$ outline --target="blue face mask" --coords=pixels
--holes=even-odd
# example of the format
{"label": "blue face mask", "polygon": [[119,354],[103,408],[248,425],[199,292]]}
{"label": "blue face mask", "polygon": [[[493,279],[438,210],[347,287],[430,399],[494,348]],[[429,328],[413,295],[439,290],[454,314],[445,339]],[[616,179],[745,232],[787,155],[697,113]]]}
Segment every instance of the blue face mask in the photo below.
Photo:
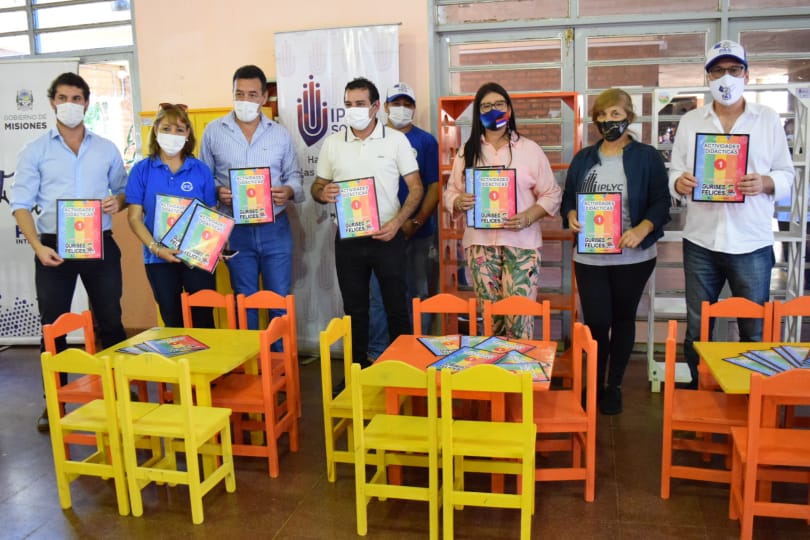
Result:
{"label": "blue face mask", "polygon": [[490,130],[496,130],[501,128],[507,124],[510,116],[508,111],[500,111],[496,109],[493,109],[484,114],[480,114],[480,119],[485,129]]}

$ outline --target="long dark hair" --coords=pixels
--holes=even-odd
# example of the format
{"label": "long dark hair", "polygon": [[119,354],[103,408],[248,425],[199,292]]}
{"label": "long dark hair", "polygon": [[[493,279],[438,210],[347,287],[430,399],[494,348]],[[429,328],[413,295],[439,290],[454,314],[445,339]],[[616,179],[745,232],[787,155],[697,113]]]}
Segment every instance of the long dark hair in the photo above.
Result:
{"label": "long dark hair", "polygon": [[510,141],[513,134],[520,136],[516,127],[515,115],[510,96],[502,86],[494,82],[488,82],[481,86],[476,93],[473,108],[473,113],[470,137],[464,144],[464,148],[465,168],[472,168],[479,164],[481,157],[481,138],[486,131],[480,119],[480,105],[483,97],[490,93],[496,93],[502,96],[506,102],[511,114],[507,124],[506,134]]}

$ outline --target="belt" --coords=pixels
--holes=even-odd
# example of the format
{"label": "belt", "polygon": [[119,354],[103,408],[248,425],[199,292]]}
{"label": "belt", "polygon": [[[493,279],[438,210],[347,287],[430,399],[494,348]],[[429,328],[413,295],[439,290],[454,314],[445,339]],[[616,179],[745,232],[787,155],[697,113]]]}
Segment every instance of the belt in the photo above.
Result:
{"label": "belt", "polygon": [[[57,240],[57,234],[44,233],[39,235],[40,241],[44,243],[55,243]],[[112,237],[112,230],[104,230],[102,234],[105,237]]]}

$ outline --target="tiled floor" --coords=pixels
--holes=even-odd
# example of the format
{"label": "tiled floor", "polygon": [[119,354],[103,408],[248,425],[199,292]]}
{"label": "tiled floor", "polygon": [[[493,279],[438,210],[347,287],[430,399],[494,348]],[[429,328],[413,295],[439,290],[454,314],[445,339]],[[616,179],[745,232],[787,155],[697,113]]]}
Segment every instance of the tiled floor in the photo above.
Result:
{"label": "tiled floor", "polygon": [[[0,352],[0,539],[107,538],[355,538],[353,471],[349,465],[339,466],[337,483],[330,486],[325,477],[318,363],[301,367],[304,409],[300,451],[295,454],[283,453],[279,479],[269,479],[264,460],[237,458],[237,492],[229,495],[220,485],[204,498],[205,523],[192,526],[186,488],[150,487],[145,490],[145,514],[139,518],[118,516],[112,482],[82,478],[72,486],[73,509],[61,511],[55,489],[50,444],[47,435],[37,433],[33,424],[43,408],[37,349],[17,347]],[[660,441],[662,398],[648,390],[645,364],[640,355],[632,361],[624,386],[625,412],[619,416],[598,418],[597,482],[595,503],[585,503],[581,482],[539,484],[533,528],[535,538],[577,539],[582,538],[653,539],[657,538],[700,539],[730,539],[739,537],[738,524],[727,518],[727,487],[674,480],[671,500],[659,499]],[[369,538],[418,539],[427,538],[427,508],[423,503],[390,500],[370,503]],[[495,539],[516,538],[519,531],[517,511],[468,509],[456,512],[456,538]],[[756,538],[809,539],[810,527],[801,521],[757,519]]]}

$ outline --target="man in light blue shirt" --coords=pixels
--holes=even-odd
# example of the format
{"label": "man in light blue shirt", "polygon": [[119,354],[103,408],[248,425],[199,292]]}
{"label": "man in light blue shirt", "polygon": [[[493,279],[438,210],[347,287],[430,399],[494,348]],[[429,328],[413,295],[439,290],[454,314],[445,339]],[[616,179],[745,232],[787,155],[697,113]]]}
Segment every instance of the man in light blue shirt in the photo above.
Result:
{"label": "man in light blue shirt", "polygon": [[[200,157],[212,170],[216,179],[219,210],[233,216],[229,169],[270,167],[272,190],[274,223],[236,224],[229,240],[229,248],[238,253],[227,261],[233,290],[238,294],[250,295],[258,291],[260,275],[264,288],[283,296],[288,295],[291,285],[292,249],[292,237],[286,209],[289,202],[300,202],[304,200],[302,176],[291,137],[284,127],[265,116],[261,110],[268,97],[266,76],[258,66],[248,65],[236,70],[233,77],[234,111],[208,124],[202,138]],[[250,329],[258,329],[258,316],[256,310],[248,310],[248,325]]]}
{"label": "man in light blue shirt", "polygon": [[[119,151],[112,142],[97,135],[85,128],[83,121],[89,102],[90,88],[80,76],[69,72],[56,77],[47,92],[57,119],[56,126],[27,145],[21,152],[11,192],[11,209],[21,231],[35,252],[35,283],[42,324],[51,324],[62,314],[70,311],[77,277],[81,277],[93,312],[102,346],[109,347],[126,338],[121,319],[122,276],[119,249],[112,237],[112,215],[123,208],[126,174]],[[57,232],[57,199],[102,199],[103,260],[65,260],[56,252]],[[40,432],[48,429],[47,416],[44,412],[37,425]],[[57,344],[57,350],[65,349],[66,345],[63,337]],[[36,224],[33,216],[35,207],[40,212]]]}

